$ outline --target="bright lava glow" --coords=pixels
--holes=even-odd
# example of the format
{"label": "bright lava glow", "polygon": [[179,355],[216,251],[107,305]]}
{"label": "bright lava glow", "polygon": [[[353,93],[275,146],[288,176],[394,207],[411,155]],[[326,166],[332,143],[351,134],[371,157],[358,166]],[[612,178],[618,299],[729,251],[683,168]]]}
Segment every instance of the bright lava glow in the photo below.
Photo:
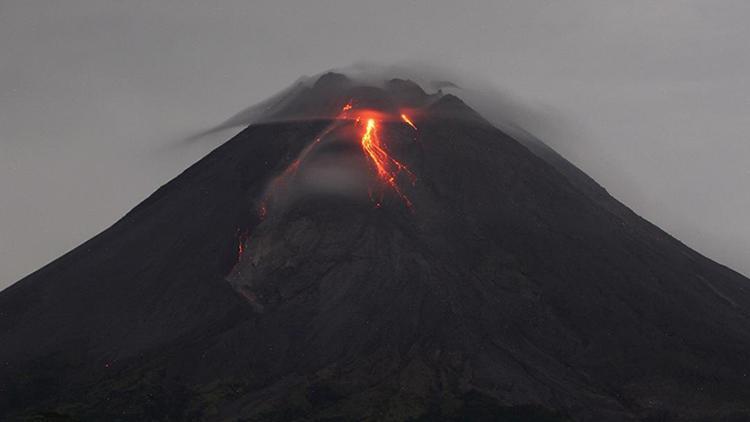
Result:
{"label": "bright lava glow", "polygon": [[[409,170],[407,166],[391,156],[379,134],[379,125],[381,121],[390,121],[397,120],[399,116],[407,124],[417,131],[416,126],[406,114],[401,113],[392,115],[374,110],[366,110],[354,109],[353,100],[351,100],[343,106],[334,123],[328,127],[310,144],[301,151],[297,158],[292,161],[283,172],[272,181],[268,190],[261,201],[257,212],[260,220],[265,220],[269,211],[269,202],[273,194],[286,186],[308,154],[326,135],[346,122],[353,123],[355,128],[363,127],[360,143],[365,156],[374,168],[377,178],[395,192],[408,208],[413,211],[412,203],[402,190],[398,183],[405,177],[413,186],[416,182],[416,176]],[[383,190],[376,194],[371,187],[368,194],[378,208],[382,206]],[[244,252],[245,246],[241,241],[239,248],[240,255]]]}

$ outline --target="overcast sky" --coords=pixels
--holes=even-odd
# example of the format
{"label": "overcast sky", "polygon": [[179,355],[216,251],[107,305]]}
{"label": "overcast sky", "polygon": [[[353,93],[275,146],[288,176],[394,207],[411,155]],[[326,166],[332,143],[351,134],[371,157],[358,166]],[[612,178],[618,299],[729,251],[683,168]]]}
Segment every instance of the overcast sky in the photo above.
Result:
{"label": "overcast sky", "polygon": [[365,60],[386,63],[417,60],[476,77],[514,95],[545,117],[544,122],[527,122],[530,129],[605,186],[618,199],[697,250],[744,273],[750,275],[750,47],[750,3],[745,0],[436,1],[81,0],[0,0],[0,289],[11,284],[106,228],[157,188],[222,141],[217,137],[182,148],[172,148],[176,141],[218,123],[238,111],[273,94],[301,76]]}

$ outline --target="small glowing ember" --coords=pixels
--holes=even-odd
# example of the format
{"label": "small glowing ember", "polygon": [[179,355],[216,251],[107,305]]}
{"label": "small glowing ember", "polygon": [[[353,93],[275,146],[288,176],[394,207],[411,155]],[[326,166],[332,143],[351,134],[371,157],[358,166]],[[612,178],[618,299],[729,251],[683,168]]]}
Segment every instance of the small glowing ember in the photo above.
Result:
{"label": "small glowing ember", "polygon": [[242,257],[242,256],[246,249],[246,243],[249,237],[248,233],[238,229],[238,254],[237,261],[239,262]]}
{"label": "small glowing ember", "polygon": [[352,105],[351,102],[343,106],[342,111],[343,112],[345,112],[352,109]]}

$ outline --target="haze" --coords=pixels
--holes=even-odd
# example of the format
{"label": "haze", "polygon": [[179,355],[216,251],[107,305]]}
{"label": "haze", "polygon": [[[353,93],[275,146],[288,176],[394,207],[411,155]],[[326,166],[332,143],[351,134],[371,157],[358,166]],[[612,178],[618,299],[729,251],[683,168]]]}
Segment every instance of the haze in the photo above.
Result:
{"label": "haze", "polygon": [[224,132],[177,148],[180,140],[218,124],[253,103],[263,100],[302,76],[365,61],[379,63],[417,63],[429,69],[446,69],[477,87],[501,91],[524,104],[516,120],[598,181],[630,208],[709,257],[750,276],[750,189],[750,144],[747,133],[750,111],[750,3],[743,1],[478,1],[470,3],[441,1],[295,1],[73,0],[0,0],[0,288],[6,287],[103,230],[156,189],[233,134]]}

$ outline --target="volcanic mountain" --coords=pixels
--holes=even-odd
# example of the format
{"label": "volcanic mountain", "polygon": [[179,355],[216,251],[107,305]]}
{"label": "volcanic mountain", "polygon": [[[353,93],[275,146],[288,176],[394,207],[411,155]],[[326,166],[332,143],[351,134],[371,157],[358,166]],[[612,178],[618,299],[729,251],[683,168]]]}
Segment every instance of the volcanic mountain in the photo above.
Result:
{"label": "volcanic mountain", "polygon": [[750,280],[696,253],[629,210],[578,169],[531,136],[498,130],[454,95],[427,93],[407,79],[371,85],[331,72],[309,83],[299,83],[263,105],[260,119],[162,187],[106,231],[0,293],[0,415],[3,420],[219,420],[223,421],[368,420],[747,420],[750,416]]}

